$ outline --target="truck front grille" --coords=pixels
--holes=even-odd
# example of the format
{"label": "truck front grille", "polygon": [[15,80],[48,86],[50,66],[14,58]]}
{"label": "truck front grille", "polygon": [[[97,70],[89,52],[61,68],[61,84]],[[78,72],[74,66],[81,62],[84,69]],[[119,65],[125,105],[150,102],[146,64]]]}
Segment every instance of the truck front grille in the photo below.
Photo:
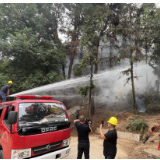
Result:
{"label": "truck front grille", "polygon": [[35,154],[39,154],[53,150],[57,149],[61,146],[62,142],[63,141],[60,141],[58,142],[45,145],[32,148],[33,153]]}

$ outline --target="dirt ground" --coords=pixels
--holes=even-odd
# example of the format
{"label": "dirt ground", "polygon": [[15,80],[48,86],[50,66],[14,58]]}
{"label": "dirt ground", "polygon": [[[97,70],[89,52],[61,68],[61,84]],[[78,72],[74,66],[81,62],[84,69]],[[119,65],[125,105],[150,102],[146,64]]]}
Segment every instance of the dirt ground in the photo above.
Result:
{"label": "dirt ground", "polygon": [[[97,127],[99,127],[102,121],[104,121],[104,128],[107,128],[107,122],[109,119],[109,118],[113,116],[117,118],[118,119],[118,123],[117,127],[116,127],[118,131],[127,132],[129,132],[126,128],[128,124],[129,119],[133,116],[136,116],[133,113],[133,111],[109,111],[104,108],[97,108],[95,109],[95,113],[92,117],[92,130],[95,131]],[[143,136],[144,137],[152,132],[151,131],[152,127],[158,126],[160,123],[160,113],[150,114],[140,113],[137,115],[137,119],[144,119],[147,124],[148,124],[148,128],[145,132]],[[88,115],[88,109],[84,109],[84,108],[80,110],[80,115],[84,115],[86,118]],[[75,116],[73,113],[70,117],[72,122],[74,121],[75,117]],[[73,123],[71,124],[72,130],[72,132],[76,131]],[[131,133],[135,133],[140,134],[140,131],[135,131]],[[160,128],[155,132],[160,134]]]}
{"label": "dirt ground", "polygon": [[[103,152],[103,140],[101,139],[100,138],[98,135],[92,135],[94,136],[90,136],[90,159],[104,159]],[[71,152],[69,156],[65,158],[68,159],[76,159],[77,157],[77,137],[71,137]],[[122,159],[127,159],[128,157],[124,150],[120,147],[118,147],[119,149],[118,148],[118,153],[116,157],[117,159],[124,158]],[[84,159],[84,154],[83,157]]]}
{"label": "dirt ground", "polygon": [[[139,143],[127,140],[119,139],[118,138],[117,147],[117,152],[116,159],[151,159],[151,157],[147,157],[143,152],[142,147],[140,150],[138,146],[139,144]],[[90,136],[90,159],[104,159],[103,152],[103,141],[98,134],[94,134]],[[77,146],[78,142],[77,141],[77,137],[73,136],[71,138],[71,152],[69,156],[65,157],[65,159],[76,159],[77,157]],[[83,158],[84,160],[84,156],[83,154]]]}
{"label": "dirt ground", "polygon": [[[149,157],[143,153],[144,149],[148,149],[151,148],[157,150],[158,150],[158,146],[160,141],[160,128],[159,130],[153,134],[145,144],[142,143],[142,138],[140,142],[131,141],[122,139],[118,139],[117,146],[117,154],[116,159],[154,159],[151,157]],[[118,118],[118,122],[117,131],[129,132],[130,131],[126,130],[127,123],[130,117],[134,116],[135,115],[131,112],[125,111],[118,111],[120,112],[114,111],[106,111],[102,108],[100,108],[95,110],[95,114],[92,119],[92,128],[94,132],[99,125],[100,125],[102,120],[106,123],[104,123],[104,128],[107,128],[107,120],[112,116],[114,116]],[[93,159],[104,159],[103,152],[103,140],[101,140],[99,134],[94,133],[94,134],[90,136],[90,146],[91,144],[90,151],[90,158]],[[157,114],[139,114],[138,117],[140,119],[145,119],[146,123],[148,124],[148,128],[144,135],[142,135],[143,138],[151,133],[151,130],[153,126],[158,126],[159,123],[160,125],[160,113],[155,113]],[[77,133],[76,128],[75,128],[73,123],[71,123],[71,129],[72,129],[71,134],[71,145],[72,149],[70,155],[65,159],[76,159],[77,155]],[[80,115],[82,114],[86,116],[87,118],[87,110],[83,109],[80,110]],[[75,115],[71,115],[71,122],[75,119]],[[131,133],[141,133],[136,131],[134,132]]]}

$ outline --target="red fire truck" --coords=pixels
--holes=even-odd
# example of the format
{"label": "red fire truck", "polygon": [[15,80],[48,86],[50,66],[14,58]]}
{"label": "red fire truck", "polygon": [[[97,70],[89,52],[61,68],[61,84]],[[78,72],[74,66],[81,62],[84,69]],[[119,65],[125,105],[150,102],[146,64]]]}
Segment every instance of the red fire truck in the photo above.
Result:
{"label": "red fire truck", "polygon": [[52,159],[62,158],[70,154],[70,119],[67,111],[63,103],[52,99],[54,97],[46,96],[22,95],[16,96],[16,100],[8,102],[0,103],[0,159],[21,159],[25,158]]}

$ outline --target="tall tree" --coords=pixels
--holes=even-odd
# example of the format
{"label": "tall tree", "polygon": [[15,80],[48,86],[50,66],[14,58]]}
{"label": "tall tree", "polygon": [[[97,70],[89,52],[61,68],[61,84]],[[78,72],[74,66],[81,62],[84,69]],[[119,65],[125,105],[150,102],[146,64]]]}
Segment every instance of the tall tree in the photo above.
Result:
{"label": "tall tree", "polygon": [[155,75],[157,75],[157,79],[158,78],[156,82],[157,88],[157,95],[159,95],[160,81],[160,53],[159,55],[160,49],[160,43],[158,44],[156,44],[155,48],[152,55],[151,54],[149,64],[154,70]]}
{"label": "tall tree", "polygon": [[130,75],[129,79],[128,77],[125,84],[131,81],[132,86],[132,90],[133,102],[134,113],[137,114],[136,94],[135,89],[135,85],[134,81],[135,77],[137,79],[138,77],[134,75],[134,63],[138,63],[137,62],[142,60],[143,55],[141,49],[142,49],[140,45],[141,40],[142,36],[142,30],[140,29],[139,18],[140,18],[138,14],[137,15],[138,9],[136,4],[127,4],[126,6],[128,15],[126,19],[122,22],[123,28],[121,31],[121,32],[125,39],[127,44],[125,51],[124,49],[124,54],[123,54],[119,57],[129,59],[130,64],[130,68],[122,72],[122,73],[126,75]]}
{"label": "tall tree", "polygon": [[[65,64],[65,49],[59,39],[58,34],[58,22],[60,15],[57,9],[57,4],[47,4],[0,4],[0,17],[1,15],[0,23],[3,26],[0,31],[1,34],[0,39],[0,51],[2,52],[2,56],[10,57],[9,61],[7,64],[7,69],[5,69],[6,74],[10,77],[12,77],[12,80],[15,81],[16,91],[27,89],[61,80],[63,79],[62,74],[62,68]],[[7,9],[10,8],[10,11]]]}
{"label": "tall tree", "polygon": [[[23,89],[25,89],[34,87],[50,83],[64,79],[60,76],[61,74],[60,69],[62,61],[64,61],[65,56],[64,55],[55,45],[55,44],[48,40],[38,41],[38,36],[36,35],[32,35],[32,30],[27,28],[19,32],[15,35],[16,36],[10,35],[10,39],[6,42],[1,43],[1,47],[3,48],[3,54],[8,56],[13,57],[9,62],[7,66],[6,72],[8,72],[8,75],[12,76],[13,81],[17,81],[16,82],[15,84],[19,84],[19,86],[17,89],[22,90],[22,88],[19,88],[19,87],[23,85]],[[29,77],[32,77],[31,82],[29,82]],[[26,85],[22,84],[26,82],[30,84]],[[47,50],[45,49],[48,48]]]}
{"label": "tall tree", "polygon": [[80,30],[80,26],[83,22],[83,17],[81,13],[82,12],[82,8],[83,4],[75,3],[71,3],[73,4],[63,4],[65,8],[66,11],[64,17],[65,20],[64,21],[61,28],[62,28],[62,32],[65,32],[68,36],[68,52],[67,54],[69,58],[69,62],[68,79],[70,79],[71,78],[72,70],[75,57],[77,53],[77,48],[79,45]]}
{"label": "tall tree", "polygon": [[94,71],[95,75],[98,71],[98,59],[100,42],[105,40],[104,36],[106,33],[106,31],[108,23],[110,11],[108,5],[104,4],[98,4],[94,3],[96,4],[86,4],[83,8],[84,19],[84,23],[82,27],[82,33],[81,42],[82,46],[83,46],[87,47],[87,51],[88,50],[96,57],[96,61],[94,69]]}
{"label": "tall tree", "polygon": [[[151,30],[156,29],[152,26],[151,28],[151,24],[148,23],[150,18],[152,17],[154,20],[154,12],[156,9],[156,7],[154,3],[143,3],[139,9],[139,14],[141,15],[140,20],[143,23],[141,24],[143,27],[143,35],[142,39],[145,51],[145,55],[146,65],[148,62],[149,58],[148,54],[151,47],[152,42],[151,41],[152,37],[151,39],[152,36],[150,35],[150,31],[148,30],[153,29]],[[148,16],[149,14],[149,18]]]}
{"label": "tall tree", "polygon": [[149,5],[145,5],[144,12],[144,16],[141,20],[143,25],[145,29],[144,30],[144,37],[147,37],[147,41],[149,44],[153,44],[150,47],[152,48],[153,52],[150,56],[149,63],[149,65],[153,68],[155,73],[157,76],[157,94],[159,94],[160,78],[160,54],[159,56],[160,48],[160,33],[159,29],[160,19],[160,10],[157,8],[156,8],[155,4],[147,4]]}
{"label": "tall tree", "polygon": [[[77,68],[76,69],[77,74],[80,74],[77,72],[81,72],[80,73],[86,70],[89,70],[90,77],[89,83],[90,84],[84,87],[80,87],[79,89],[79,93],[83,96],[86,97],[88,94],[89,91],[89,96],[88,100],[89,98],[88,108],[89,118],[92,119],[92,115],[94,114],[94,105],[92,105],[92,91],[95,87],[95,85],[93,83],[93,65],[95,64],[96,60],[94,56],[92,54],[88,53],[89,54],[84,55]],[[88,68],[89,65],[89,69]]]}

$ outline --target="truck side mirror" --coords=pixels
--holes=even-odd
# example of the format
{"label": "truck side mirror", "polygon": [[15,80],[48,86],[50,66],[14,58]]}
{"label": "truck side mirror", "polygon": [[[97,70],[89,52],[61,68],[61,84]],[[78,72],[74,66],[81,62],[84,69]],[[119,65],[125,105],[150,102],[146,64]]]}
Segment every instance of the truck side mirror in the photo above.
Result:
{"label": "truck side mirror", "polygon": [[80,118],[79,117],[79,110],[76,110],[76,119]]}
{"label": "truck side mirror", "polygon": [[15,124],[16,124],[17,120],[17,112],[15,111],[10,111],[8,116],[8,120],[9,124],[12,124],[10,125]]}

